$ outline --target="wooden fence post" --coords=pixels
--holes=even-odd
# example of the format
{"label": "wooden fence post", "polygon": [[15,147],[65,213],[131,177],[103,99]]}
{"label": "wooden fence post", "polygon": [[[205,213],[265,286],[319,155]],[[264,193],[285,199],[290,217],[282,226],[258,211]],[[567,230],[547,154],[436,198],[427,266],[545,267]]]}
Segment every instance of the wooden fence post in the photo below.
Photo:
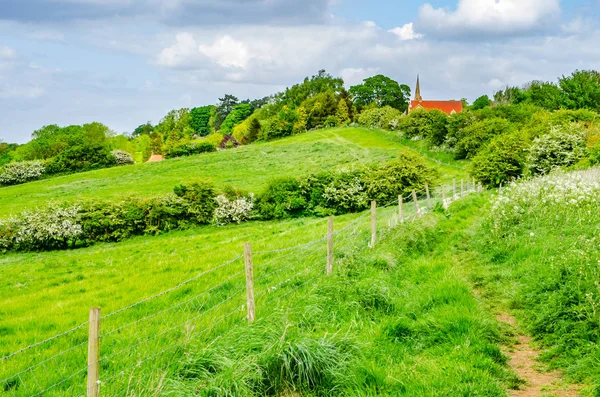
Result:
{"label": "wooden fence post", "polygon": [[371,242],[370,247],[374,249],[376,242],[376,201],[373,200],[371,203]]}
{"label": "wooden fence post", "polygon": [[431,198],[428,184],[425,184],[426,191],[427,201],[428,208],[432,208],[431,203]]}
{"label": "wooden fence post", "polygon": [[404,222],[403,209],[403,198],[400,194],[398,197],[399,213],[400,222],[402,223]]}
{"label": "wooden fence post", "polygon": [[457,196],[456,195],[456,178],[453,178],[453,193],[452,200],[456,200]]}
{"label": "wooden fence post", "polygon": [[502,183],[500,183],[499,188],[499,196],[502,197]]}
{"label": "wooden fence post", "polygon": [[419,215],[420,213],[420,212],[417,199],[416,192],[414,189],[412,192],[413,203],[414,202],[416,210],[416,214]]}
{"label": "wooden fence post", "polygon": [[442,206],[445,210],[446,206],[446,198],[445,187],[442,183],[441,189],[442,187]]}
{"label": "wooden fence post", "polygon": [[87,397],[99,397],[99,347],[100,325],[100,308],[91,308],[89,316],[88,352],[88,363],[87,386]]}
{"label": "wooden fence post", "polygon": [[244,246],[245,271],[246,273],[247,300],[247,304],[248,320],[249,324],[253,323],[255,319],[255,311],[254,288],[253,268],[252,257],[251,245],[248,241]]}
{"label": "wooden fence post", "polygon": [[475,179],[473,176],[472,181],[472,191],[475,192],[477,191],[476,182],[475,184]]}
{"label": "wooden fence post", "polygon": [[460,196],[461,198],[464,197],[464,179],[461,179],[461,196]]}
{"label": "wooden fence post", "polygon": [[326,271],[327,275],[331,275],[333,268],[333,241],[334,221],[334,217],[330,216],[328,219],[328,236],[327,241],[328,239],[327,250],[327,267]]}

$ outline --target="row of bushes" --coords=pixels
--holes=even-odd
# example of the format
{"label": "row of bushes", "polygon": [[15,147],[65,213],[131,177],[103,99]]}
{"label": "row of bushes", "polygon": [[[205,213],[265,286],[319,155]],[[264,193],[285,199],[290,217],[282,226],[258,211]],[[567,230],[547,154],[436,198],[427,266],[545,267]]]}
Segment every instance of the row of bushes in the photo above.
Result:
{"label": "row of bushes", "polygon": [[216,145],[210,142],[191,142],[173,146],[169,151],[165,153],[165,157],[168,158],[181,157],[211,152],[216,152]]}
{"label": "row of bushes", "polygon": [[424,163],[422,159],[414,155],[402,155],[399,159],[377,166],[364,167],[357,170],[322,173],[301,178],[283,178],[272,181],[257,199],[252,195],[228,186],[218,191],[210,181],[200,181],[176,186],[172,194],[148,199],[128,198],[119,202],[90,201],[71,204],[50,203],[46,208],[27,211],[0,222],[0,250],[37,250],[60,249],[91,244],[95,242],[116,242],[135,235],[154,234],[187,227],[192,225],[240,223],[252,219],[280,219],[300,216],[338,214],[360,211],[366,209],[370,200],[389,202],[399,195],[435,182],[436,172]]}
{"label": "row of bushes", "polygon": [[0,169],[0,185],[12,185],[19,184],[39,179],[45,175],[50,175],[63,174],[87,171],[95,169],[104,168],[121,165],[133,164],[134,160],[130,153],[119,150],[110,151],[103,145],[87,145],[75,146],[46,161],[37,160],[9,163]]}

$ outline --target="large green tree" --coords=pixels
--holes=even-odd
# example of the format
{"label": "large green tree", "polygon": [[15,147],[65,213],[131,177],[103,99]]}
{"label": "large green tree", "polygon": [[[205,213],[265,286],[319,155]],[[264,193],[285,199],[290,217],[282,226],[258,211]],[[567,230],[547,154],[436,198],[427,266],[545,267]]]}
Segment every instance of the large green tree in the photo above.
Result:
{"label": "large green tree", "polygon": [[189,124],[198,135],[203,136],[209,135],[212,129],[210,124],[211,114],[214,110],[215,106],[211,105],[206,106],[198,107],[191,109],[190,114],[191,119]]}
{"label": "large green tree", "polygon": [[214,130],[216,131],[220,130],[222,124],[230,113],[232,112],[235,106],[239,104],[239,99],[235,96],[230,94],[226,94],[223,98],[219,98],[219,101],[215,109],[215,114],[213,123]]}
{"label": "large green tree", "polygon": [[252,114],[253,110],[252,106],[248,103],[242,103],[235,106],[233,110],[229,113],[224,121],[221,126],[220,132],[224,134],[231,134],[234,127],[242,122]]}
{"label": "large green tree", "polygon": [[493,103],[487,95],[483,95],[476,99],[471,106],[471,110],[479,110],[489,106]]}
{"label": "large green tree", "polygon": [[390,106],[403,112],[408,110],[408,106],[411,93],[410,87],[403,84],[402,85],[388,77],[381,75],[377,75],[363,80],[363,84],[352,86],[349,91],[356,106],[360,108],[375,103],[378,107]]}
{"label": "large green tree", "polygon": [[581,71],[577,70],[571,76],[559,78],[559,85],[563,92],[564,96],[563,104],[566,109],[588,109],[600,112],[600,72],[593,70],[585,70]]}

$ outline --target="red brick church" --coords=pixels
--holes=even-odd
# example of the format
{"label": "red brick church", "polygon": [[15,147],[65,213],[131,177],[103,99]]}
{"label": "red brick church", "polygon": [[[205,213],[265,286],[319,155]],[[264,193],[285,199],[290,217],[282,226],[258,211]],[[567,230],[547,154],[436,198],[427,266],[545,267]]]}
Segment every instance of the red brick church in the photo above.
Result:
{"label": "red brick church", "polygon": [[462,112],[463,108],[463,104],[462,101],[451,100],[447,101],[427,100],[423,100],[420,89],[420,84],[419,77],[417,77],[417,83],[415,93],[415,99],[410,102],[409,112],[420,108],[428,110],[437,109],[442,111],[449,115]]}

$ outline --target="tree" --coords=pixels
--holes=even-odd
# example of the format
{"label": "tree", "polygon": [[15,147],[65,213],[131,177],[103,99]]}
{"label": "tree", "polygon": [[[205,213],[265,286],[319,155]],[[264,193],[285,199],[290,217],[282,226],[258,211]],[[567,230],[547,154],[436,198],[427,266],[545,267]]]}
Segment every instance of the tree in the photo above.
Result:
{"label": "tree", "polygon": [[219,102],[216,107],[215,110],[214,124],[213,125],[215,131],[220,130],[222,124],[230,113],[232,112],[235,106],[239,104],[238,98],[234,95],[226,94],[223,98],[219,98]]}
{"label": "tree", "polygon": [[521,103],[527,99],[527,95],[520,88],[516,87],[511,87],[507,86],[504,90],[497,91],[494,95],[494,101],[495,105],[508,105]]}
{"label": "tree", "polygon": [[319,70],[318,73],[310,78],[306,77],[303,82],[286,89],[284,93],[280,95],[280,108],[284,106],[295,108],[301,105],[307,99],[323,92],[330,91],[337,95],[344,90],[342,78],[334,78],[324,70]]}
{"label": "tree", "polygon": [[148,121],[148,122],[137,127],[132,134],[134,137],[142,135],[149,135],[154,131],[154,127],[152,125],[150,121]]}
{"label": "tree", "polygon": [[310,129],[324,126],[324,124],[328,116],[335,116],[338,108],[338,103],[333,92],[328,91],[326,92],[320,93],[306,100],[302,103],[302,107],[305,109],[308,115],[307,125],[307,129]]}
{"label": "tree", "polygon": [[336,116],[338,120],[341,125],[345,125],[349,123],[350,121],[349,113],[347,103],[343,100],[345,99],[340,99],[338,103],[338,106]]}
{"label": "tree", "polygon": [[551,111],[560,109],[563,102],[564,102],[564,98],[562,90],[556,85],[549,82],[534,81],[529,84],[528,93],[530,102],[535,105]]}
{"label": "tree", "polygon": [[577,70],[571,76],[559,78],[559,85],[564,94],[563,105],[568,109],[588,109],[600,112],[600,73],[593,70],[585,70],[581,71]]}
{"label": "tree", "polygon": [[221,126],[220,132],[223,134],[230,134],[233,130],[234,127],[242,122],[251,115],[253,110],[251,105],[247,103],[242,103],[235,106],[233,110],[229,113],[224,121]]}
{"label": "tree", "polygon": [[250,122],[247,135],[247,143],[251,143],[257,140],[260,132],[261,126],[259,120],[255,117],[253,117]]}
{"label": "tree", "polygon": [[196,133],[201,136],[205,136],[210,134],[212,125],[211,127],[210,123],[211,113],[215,107],[212,105],[207,105],[209,106],[196,107],[190,110],[190,125],[195,132]]}
{"label": "tree", "polygon": [[381,75],[377,75],[363,80],[363,84],[357,85],[350,88],[349,92],[353,99],[354,103],[359,108],[366,106],[373,103],[380,107],[386,106],[390,106],[404,112],[408,110],[409,99],[411,93],[410,88],[406,85],[401,85],[388,77]]}
{"label": "tree", "polygon": [[471,110],[479,110],[488,107],[493,103],[487,95],[483,95],[476,99],[473,103],[471,107]]}

